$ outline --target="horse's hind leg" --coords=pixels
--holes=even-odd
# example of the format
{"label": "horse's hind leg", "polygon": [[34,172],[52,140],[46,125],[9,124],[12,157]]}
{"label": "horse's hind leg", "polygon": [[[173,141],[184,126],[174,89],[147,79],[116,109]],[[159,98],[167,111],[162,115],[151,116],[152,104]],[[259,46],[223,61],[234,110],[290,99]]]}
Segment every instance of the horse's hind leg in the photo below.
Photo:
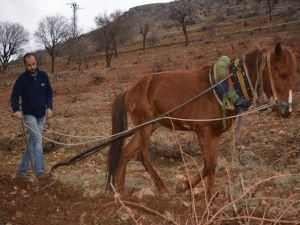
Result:
{"label": "horse's hind leg", "polygon": [[141,154],[142,162],[145,167],[145,168],[150,175],[160,192],[164,193],[168,192],[167,188],[166,187],[154,168],[151,163],[150,157],[149,146],[150,137],[153,131],[152,129],[152,125],[150,125],[148,126],[143,128],[139,131],[140,137],[140,144],[139,149]]}
{"label": "horse's hind leg", "polygon": [[128,143],[123,148],[123,149],[120,160],[119,165],[117,177],[117,181],[118,189],[119,193],[124,194],[125,192],[125,181],[126,169],[128,161],[132,158],[135,152],[137,152],[139,145],[139,135],[137,132]]}

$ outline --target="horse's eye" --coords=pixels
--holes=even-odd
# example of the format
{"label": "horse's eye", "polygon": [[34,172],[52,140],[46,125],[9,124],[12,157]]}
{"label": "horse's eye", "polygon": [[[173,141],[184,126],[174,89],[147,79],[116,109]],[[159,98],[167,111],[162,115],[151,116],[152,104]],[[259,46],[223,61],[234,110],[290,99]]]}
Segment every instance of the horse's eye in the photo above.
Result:
{"label": "horse's eye", "polygon": [[279,73],[280,78],[285,79],[287,78],[287,75],[284,73]]}

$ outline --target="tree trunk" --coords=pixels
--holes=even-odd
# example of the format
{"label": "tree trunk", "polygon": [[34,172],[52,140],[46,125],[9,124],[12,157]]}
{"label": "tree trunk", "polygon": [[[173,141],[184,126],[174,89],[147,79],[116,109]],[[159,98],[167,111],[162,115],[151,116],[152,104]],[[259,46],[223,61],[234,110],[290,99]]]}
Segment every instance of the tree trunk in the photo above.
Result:
{"label": "tree trunk", "polygon": [[116,47],[114,47],[113,52],[110,54],[112,55],[111,58],[113,55],[114,54],[117,59],[118,57],[118,51]]}
{"label": "tree trunk", "polygon": [[9,64],[10,63],[4,62],[2,65],[3,72],[6,72],[8,68]]}
{"label": "tree trunk", "polygon": [[106,67],[109,68],[111,67],[111,64],[112,54],[108,52],[106,52]]}
{"label": "tree trunk", "polygon": [[6,72],[8,69],[10,63],[9,62],[9,58],[5,58],[3,61],[2,66],[3,72]]}
{"label": "tree trunk", "polygon": [[146,43],[146,37],[147,36],[143,35],[143,51],[145,51]]}
{"label": "tree trunk", "polygon": [[188,34],[186,29],[186,25],[182,25],[183,32],[185,37],[185,46],[188,46],[189,42]]}
{"label": "tree trunk", "polygon": [[9,57],[7,57],[6,53],[2,59],[1,58],[1,63],[2,71],[4,72],[8,69],[9,63]]}
{"label": "tree trunk", "polygon": [[54,69],[55,59],[55,57],[53,53],[51,56],[51,73],[54,73]]}
{"label": "tree trunk", "polygon": [[82,61],[78,62],[78,71],[81,72],[81,68],[82,62],[80,62]]}

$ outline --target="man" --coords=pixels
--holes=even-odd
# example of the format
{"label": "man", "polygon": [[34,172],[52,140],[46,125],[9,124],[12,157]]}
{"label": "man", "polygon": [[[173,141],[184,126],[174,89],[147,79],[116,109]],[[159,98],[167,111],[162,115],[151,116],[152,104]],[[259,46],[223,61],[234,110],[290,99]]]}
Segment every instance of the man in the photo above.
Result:
{"label": "man", "polygon": [[[25,152],[17,173],[17,177],[25,177],[27,169],[31,160],[33,161],[34,174],[35,173],[37,177],[46,177],[47,175],[44,169],[44,162],[42,140],[42,132],[46,116],[48,118],[53,115],[52,108],[52,88],[47,74],[37,68],[37,64],[36,59],[33,53],[28,53],[24,55],[23,60],[26,71],[20,75],[15,82],[11,96],[11,105],[15,118],[23,119],[28,129],[29,134],[28,147]],[[19,107],[19,100],[20,96],[22,101],[22,108]]]}

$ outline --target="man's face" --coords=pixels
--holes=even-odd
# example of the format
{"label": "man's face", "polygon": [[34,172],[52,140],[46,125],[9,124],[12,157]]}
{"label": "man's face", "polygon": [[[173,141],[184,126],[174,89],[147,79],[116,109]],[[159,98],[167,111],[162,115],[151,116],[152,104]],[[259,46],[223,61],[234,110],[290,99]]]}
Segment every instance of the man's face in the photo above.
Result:
{"label": "man's face", "polygon": [[26,57],[25,60],[25,66],[27,70],[28,71],[33,74],[36,73],[37,65],[35,57],[31,55],[31,56]]}

